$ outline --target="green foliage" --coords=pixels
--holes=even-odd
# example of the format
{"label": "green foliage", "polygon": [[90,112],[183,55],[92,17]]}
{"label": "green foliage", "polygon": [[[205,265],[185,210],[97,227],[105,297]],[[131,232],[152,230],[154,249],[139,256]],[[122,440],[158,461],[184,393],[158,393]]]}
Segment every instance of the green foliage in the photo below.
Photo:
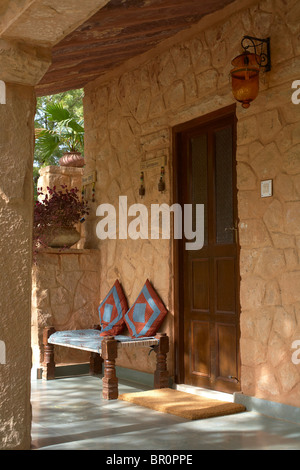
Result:
{"label": "green foliage", "polygon": [[35,134],[36,136],[33,171],[34,175],[34,184],[35,200],[37,193],[36,185],[39,175],[39,168],[50,165],[57,165],[59,160],[66,151],[76,151],[84,153],[84,134],[83,105],[82,101],[83,95],[83,89],[66,91],[65,92],[50,96],[41,97],[37,99],[37,109],[35,119]]}
{"label": "green foliage", "polygon": [[41,97],[37,99],[37,109],[35,118],[36,138],[36,142],[34,160],[34,165],[38,168],[42,166],[55,165],[68,147],[68,143],[64,141],[69,138],[74,141],[76,133],[78,136],[80,151],[83,152],[84,131],[83,116],[83,106],[82,102],[83,94],[83,89],[73,90],[50,96]]}
{"label": "green foliage", "polygon": [[47,104],[44,111],[47,118],[47,122],[53,124],[53,126],[46,128],[42,128],[36,129],[36,149],[41,152],[45,160],[47,160],[56,153],[57,155],[58,149],[61,153],[68,152],[79,152],[83,153],[84,137],[84,128],[81,121],[79,123],[68,109],[64,108],[62,104],[58,103],[53,104]]}
{"label": "green foliage", "polygon": [[84,216],[89,214],[88,204],[83,198],[79,197],[79,188],[74,188],[68,189],[66,185],[61,185],[62,190],[57,190],[55,186],[52,188],[47,187],[47,191],[44,195],[41,190],[43,188],[38,188],[37,195],[43,197],[42,201],[36,200],[34,207],[34,225],[33,236],[34,250],[40,246],[47,246],[47,241],[62,228],[70,228],[79,222],[83,222]]}

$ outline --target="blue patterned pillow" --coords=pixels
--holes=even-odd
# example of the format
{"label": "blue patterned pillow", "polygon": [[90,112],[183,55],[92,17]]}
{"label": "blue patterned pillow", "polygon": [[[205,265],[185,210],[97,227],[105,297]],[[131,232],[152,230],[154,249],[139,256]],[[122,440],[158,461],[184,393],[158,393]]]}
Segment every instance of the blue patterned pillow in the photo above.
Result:
{"label": "blue patterned pillow", "polygon": [[150,283],[148,279],[147,279],[140,293],[132,307],[128,311],[125,316],[125,321],[128,329],[131,336],[137,338],[155,336],[167,312],[167,311],[161,300]]}
{"label": "blue patterned pillow", "polygon": [[115,336],[121,333],[125,326],[125,321],[124,316],[128,309],[127,301],[121,285],[117,279],[113,286],[107,295],[98,308],[101,329],[100,336]]}

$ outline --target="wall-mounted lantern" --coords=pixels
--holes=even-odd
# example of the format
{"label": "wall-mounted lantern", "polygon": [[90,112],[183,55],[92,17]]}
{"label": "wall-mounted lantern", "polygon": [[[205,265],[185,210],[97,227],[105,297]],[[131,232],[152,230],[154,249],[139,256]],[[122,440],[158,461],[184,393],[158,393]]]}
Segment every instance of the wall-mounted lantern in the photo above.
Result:
{"label": "wall-mounted lantern", "polygon": [[[235,67],[231,70],[232,88],[232,92],[235,99],[242,104],[242,108],[249,108],[251,102],[257,97],[259,89],[259,73],[262,68],[266,72],[271,70],[270,45],[270,38],[262,39],[249,36],[244,36],[241,42],[242,47],[244,51],[242,54],[234,58],[231,63]],[[248,48],[253,48],[254,52],[250,53]]]}

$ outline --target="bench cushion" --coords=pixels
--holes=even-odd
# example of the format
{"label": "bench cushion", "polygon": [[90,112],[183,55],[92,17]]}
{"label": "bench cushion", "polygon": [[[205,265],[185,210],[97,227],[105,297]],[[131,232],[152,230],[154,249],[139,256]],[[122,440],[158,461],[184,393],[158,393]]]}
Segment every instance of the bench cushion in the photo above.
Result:
{"label": "bench cushion", "polygon": [[167,312],[165,307],[160,298],[151,284],[148,279],[147,279],[141,291],[132,307],[128,311],[125,316],[125,321],[131,337],[135,338],[155,336]]}
{"label": "bench cushion", "polygon": [[[104,338],[99,336],[99,331],[92,329],[87,329],[83,330],[76,330],[58,331],[54,333],[47,339],[50,344],[61,346],[77,349],[93,352],[101,354],[101,345]],[[115,337],[121,347],[129,346],[149,346],[158,344],[159,340],[156,338],[142,338],[136,339],[123,335],[119,335]]]}
{"label": "bench cushion", "polygon": [[101,329],[100,336],[107,336],[111,335],[115,336],[120,334],[123,330],[125,326],[125,320],[124,316],[128,309],[127,301],[123,290],[121,285],[117,279],[113,286],[102,302],[98,308]]}

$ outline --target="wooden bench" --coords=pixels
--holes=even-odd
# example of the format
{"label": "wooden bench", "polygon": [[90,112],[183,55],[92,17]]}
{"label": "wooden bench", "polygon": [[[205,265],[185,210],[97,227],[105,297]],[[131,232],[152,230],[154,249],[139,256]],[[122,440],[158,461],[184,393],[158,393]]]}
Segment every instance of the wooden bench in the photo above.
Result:
{"label": "wooden bench", "polygon": [[102,374],[102,366],[104,361],[104,371],[102,380],[103,384],[103,398],[109,400],[118,398],[118,379],[116,375],[115,363],[118,355],[118,349],[126,347],[148,347],[155,351],[156,355],[156,368],[154,374],[154,388],[158,389],[169,387],[169,377],[167,369],[167,354],[169,351],[169,337],[164,333],[160,333],[153,337],[133,338],[126,336],[108,336],[100,337],[99,326],[95,326],[93,329],[61,331],[56,331],[54,327],[45,327],[43,334],[44,355],[42,379],[46,380],[50,380],[55,378],[54,346],[56,345],[88,351],[91,353],[90,358],[90,375],[97,375]]}

